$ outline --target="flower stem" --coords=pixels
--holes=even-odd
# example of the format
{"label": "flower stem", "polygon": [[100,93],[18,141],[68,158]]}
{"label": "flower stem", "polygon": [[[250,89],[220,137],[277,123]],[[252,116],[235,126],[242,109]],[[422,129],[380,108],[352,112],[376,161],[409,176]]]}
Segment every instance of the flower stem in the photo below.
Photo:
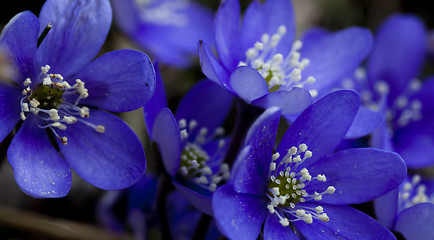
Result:
{"label": "flower stem", "polygon": [[206,214],[202,214],[197,225],[192,239],[195,240],[200,240],[205,239],[207,231],[211,222],[212,218],[212,217]]}
{"label": "flower stem", "polygon": [[171,239],[171,234],[170,225],[166,209],[166,203],[167,197],[169,193],[173,188],[170,178],[164,167],[160,152],[159,152],[157,144],[154,141],[153,148],[155,159],[157,163],[157,169],[160,174],[159,179],[159,183],[156,198],[158,216],[160,224],[161,233],[162,235],[162,239]]}
{"label": "flower stem", "polygon": [[254,106],[247,103],[240,99],[237,99],[236,102],[237,114],[237,118],[232,135],[231,142],[228,150],[225,157],[225,162],[230,166],[232,166],[244,142],[247,132],[251,125],[255,120],[263,111],[263,109]]}

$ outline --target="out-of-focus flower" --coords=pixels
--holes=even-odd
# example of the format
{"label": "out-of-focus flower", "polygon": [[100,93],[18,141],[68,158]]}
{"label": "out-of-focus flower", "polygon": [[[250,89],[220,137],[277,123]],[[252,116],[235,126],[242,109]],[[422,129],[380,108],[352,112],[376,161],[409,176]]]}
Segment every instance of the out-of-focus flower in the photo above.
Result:
{"label": "out-of-focus flower", "polygon": [[241,153],[234,166],[229,183],[218,188],[213,196],[213,211],[218,226],[224,235],[231,239],[256,239],[263,228],[263,239],[330,239],[334,238],[357,239],[394,239],[393,233],[367,215],[348,206],[372,200],[398,186],[405,179],[406,169],[404,161],[396,153],[372,148],[360,148],[333,152],[347,132],[360,105],[360,100],[356,93],[349,91],[337,91],[322,98],[306,109],[291,125],[274,152],[274,141],[280,117],[280,109],[272,108],[265,111],[252,126],[246,138],[246,146]]}
{"label": "out-of-focus flower", "polygon": [[141,47],[162,63],[180,67],[185,67],[192,63],[197,57],[197,43],[199,40],[212,41],[213,12],[200,4],[192,0],[111,0],[114,11],[114,18],[117,25],[124,33]]}
{"label": "out-of-focus flower", "polygon": [[[145,171],[146,163],[142,144],[134,133],[121,119],[103,110],[118,112],[134,110],[145,104],[155,89],[155,75],[152,64],[146,54],[132,50],[120,50],[107,53],[92,61],[99,51],[111,26],[111,8],[108,1],[81,1],[47,1],[40,12],[39,19],[33,14],[27,11],[17,14],[4,28],[0,39],[1,45],[17,69],[17,73],[13,78],[13,83],[0,83],[0,119],[1,123],[0,136],[1,141],[19,122],[21,126],[12,141],[8,150],[8,159],[13,169],[17,184],[26,193],[35,197],[61,197],[67,194],[71,186],[71,168],[85,180],[99,188],[112,190],[126,188],[138,181]],[[51,30],[47,33],[44,29],[51,26]]]}
{"label": "out-of-focus flower", "polygon": [[401,14],[395,14],[386,19],[377,31],[375,44],[372,52],[368,59],[366,69],[358,68],[352,78],[345,78],[340,87],[348,89],[353,89],[360,93],[363,105],[369,109],[381,113],[384,117],[384,121],[372,134],[372,147],[395,151],[401,155],[409,168],[419,168],[434,165],[434,160],[431,156],[434,150],[434,113],[432,92],[434,91],[434,78],[430,77],[422,80],[417,79],[423,66],[426,55],[426,41],[427,33],[423,23],[417,16]]}
{"label": "out-of-focus flower", "polygon": [[434,179],[424,178],[417,174],[410,174],[400,186],[387,194],[381,197],[375,201],[375,210],[378,220],[387,227],[402,234],[407,240],[426,239],[430,239],[434,238],[434,230],[432,226],[434,225],[434,220],[432,216],[434,215]]}
{"label": "out-of-focus flower", "polygon": [[287,0],[279,0],[253,1],[246,10],[241,25],[235,24],[241,21],[239,0],[227,0],[222,2],[216,16],[214,32],[215,42],[218,59],[204,41],[200,43],[199,51],[202,69],[203,73],[210,79],[221,85],[233,94],[256,106],[267,108],[273,106],[281,107],[283,115],[298,114],[312,103],[311,95],[325,94],[322,90],[337,81],[348,71],[355,68],[367,56],[372,46],[372,34],[366,29],[354,27],[343,30],[318,41],[312,38],[305,42],[295,39],[295,22],[292,3]]}
{"label": "out-of-focus flower", "polygon": [[165,105],[165,96],[163,83],[157,71],[157,85],[155,94],[149,102],[144,107],[146,124],[151,137],[158,145],[166,171],[172,178],[174,186],[197,208],[207,214],[211,215],[211,199],[212,193],[218,185],[227,179],[229,174],[229,169],[227,165],[222,163],[224,155],[229,143],[229,139],[225,137],[222,125],[231,107],[233,96],[210,80],[204,80],[195,85],[184,97],[178,106],[175,116]]}

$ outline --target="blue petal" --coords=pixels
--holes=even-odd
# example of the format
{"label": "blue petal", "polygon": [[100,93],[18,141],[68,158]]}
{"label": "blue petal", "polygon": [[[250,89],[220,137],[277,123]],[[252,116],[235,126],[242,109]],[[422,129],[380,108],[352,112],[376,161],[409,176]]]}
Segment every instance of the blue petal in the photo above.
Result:
{"label": "blue petal", "polygon": [[232,177],[234,185],[235,192],[254,194],[261,196],[265,194],[268,185],[269,169],[273,152],[274,143],[280,118],[280,110],[277,108],[270,108],[257,118],[248,131],[246,138],[246,144],[247,148],[244,148],[235,163],[233,169]]}
{"label": "blue petal", "polygon": [[366,135],[374,131],[384,120],[384,118],[382,114],[376,111],[373,111],[363,106],[361,106],[358,111],[352,124],[346,135],[346,138],[358,138]]}
{"label": "blue petal", "polygon": [[90,118],[84,119],[89,123],[96,125],[102,125],[106,128],[104,133],[98,132],[93,128],[80,121],[67,126],[65,131],[65,135],[68,139],[67,145],[64,145],[58,141],[60,150],[66,160],[74,171],[85,180],[97,187],[107,190],[117,190],[129,187],[136,182],[143,176],[146,166],[145,156],[141,142],[132,130],[120,119],[114,115],[100,110],[90,109]]}
{"label": "blue petal", "polygon": [[433,98],[432,94],[434,91],[434,76],[431,76],[427,78],[422,80],[422,85],[419,91],[413,95],[413,99],[419,99],[422,104],[421,114],[422,112],[422,118],[428,119],[434,119],[434,109]]}
{"label": "blue petal", "polygon": [[375,43],[372,53],[368,60],[367,70],[368,74],[368,79],[373,82],[381,80],[389,83],[390,93],[389,100],[394,100],[397,95],[402,91],[413,78],[417,77],[422,67],[425,54],[426,54],[426,39],[427,39],[425,27],[422,21],[416,16],[400,14],[395,14],[387,19],[379,28],[376,34]]}
{"label": "blue petal", "polygon": [[206,43],[200,40],[199,45],[199,51],[200,63],[202,71],[208,79],[212,80],[216,83],[221,85],[227,89],[228,91],[233,92],[229,84],[229,73],[221,63],[215,56]]}
{"label": "blue petal", "polygon": [[301,38],[304,45],[309,45],[314,44],[322,38],[327,37],[330,33],[331,32],[327,29],[319,27],[311,27],[304,32]]}
{"label": "blue petal", "polygon": [[110,52],[103,55],[88,65],[76,75],[74,75],[74,79],[80,79],[85,82],[85,86],[89,91],[89,97],[81,100],[80,103],[106,109],[110,111],[121,112],[134,110],[144,105],[151,97],[154,92],[155,86],[155,74],[153,66],[146,54],[135,50],[124,49]]}
{"label": "blue petal", "polygon": [[[178,106],[175,116],[177,120],[183,119],[190,120],[196,120],[198,124],[197,130],[202,127],[206,127],[211,134],[216,128],[221,126],[226,118],[233,102],[233,96],[220,86],[209,80],[203,80],[191,88],[184,96]],[[196,135],[193,132],[192,135]]]}
{"label": "blue petal", "polygon": [[313,154],[313,156],[307,162],[303,163],[306,167],[325,155],[332,153],[344,137],[350,126],[357,112],[360,105],[360,99],[357,93],[347,90],[341,90],[329,94],[319,100],[302,112],[298,118],[292,124],[284,135],[277,150],[280,154],[285,153],[293,146],[297,147],[304,142]]}
{"label": "blue petal", "polygon": [[253,47],[256,42],[261,40],[262,34],[266,33],[270,36],[277,33],[279,26],[284,25],[286,28],[286,33],[280,40],[276,53],[280,53],[286,56],[291,48],[296,34],[295,17],[294,10],[291,1],[283,0],[268,0],[261,3],[260,1],[253,1],[248,7],[245,13],[241,33],[241,38],[243,53],[249,48]]}
{"label": "blue petal", "polygon": [[403,157],[407,164],[409,168],[420,168],[434,165],[434,161],[433,157],[434,151],[434,119],[430,118],[423,118],[421,121],[415,122],[399,130],[395,131],[393,139],[394,147],[395,151]]}
{"label": "blue petal", "polygon": [[120,191],[106,191],[99,199],[97,206],[96,212],[96,216],[98,220],[98,224],[105,228],[110,229],[115,232],[119,232],[120,233],[124,232],[124,225],[113,212],[112,209],[122,196],[124,192]]}
{"label": "blue petal", "polygon": [[176,120],[171,112],[168,108],[163,108],[157,116],[154,122],[153,131],[152,133],[153,139],[158,145],[161,156],[166,170],[171,176],[175,176],[178,171],[180,166],[181,148],[181,140],[180,131]]}
{"label": "blue petal", "polygon": [[267,200],[266,198],[252,195],[238,194],[235,192],[232,185],[223,185],[214,192],[212,201],[212,205],[217,226],[224,235],[230,239],[241,239],[252,240],[257,239],[268,210],[266,209]]}
{"label": "blue petal", "polygon": [[77,1],[66,1],[48,0],[44,5],[39,15],[40,25],[40,33],[50,23],[54,25],[40,46],[37,51],[39,64],[43,65],[47,64],[51,66],[50,72],[62,74],[66,78],[75,73],[87,64],[97,55],[101,48],[109,31],[112,18],[112,10],[108,0],[96,1],[87,1],[83,0]]}
{"label": "blue petal", "polygon": [[312,98],[310,94],[307,90],[300,88],[294,87],[290,91],[282,90],[274,92],[271,92],[253,101],[252,104],[266,109],[267,108],[275,106],[282,109],[282,115],[292,115],[301,113],[305,109],[312,104]]}
{"label": "blue petal", "polygon": [[239,0],[225,0],[227,1],[222,1],[216,15],[214,28],[215,40],[218,55],[221,61],[226,68],[230,71],[234,70],[237,66],[243,55],[242,56],[240,37],[240,30],[239,26],[240,18],[240,7]]}
{"label": "blue petal", "polygon": [[313,84],[307,85],[306,88],[312,89],[316,89],[320,95],[324,94],[322,91],[329,92],[329,88],[333,87],[337,85],[337,81],[341,81],[344,76],[351,70],[356,68],[369,53],[371,49],[373,40],[371,32],[365,28],[352,27],[330,34],[315,41],[309,41],[304,44],[301,50],[301,58],[306,58],[310,60],[309,64],[302,72],[304,78],[311,76],[315,77],[318,80]]}
{"label": "blue petal", "polygon": [[398,216],[397,221],[395,226],[395,230],[400,232],[407,240],[428,239],[434,239],[434,217],[434,204],[430,203],[422,203],[406,209],[401,212]]}
{"label": "blue petal", "polygon": [[[325,204],[321,206],[324,208],[324,212],[328,215],[330,219],[328,222],[323,222],[315,219],[312,224],[308,224],[303,221],[298,221],[293,223],[295,227],[305,239],[311,240],[324,239],[392,239],[396,239],[390,231],[372,218],[364,213],[347,206],[335,206]],[[316,207],[318,205],[308,204],[312,207]]]}
{"label": "blue petal", "polygon": [[373,131],[371,138],[371,143],[374,148],[377,148],[390,151],[394,151],[394,148],[392,144],[390,133],[390,131],[386,122],[383,122],[378,128]]}
{"label": "blue petal", "polygon": [[144,116],[145,124],[147,129],[147,133],[152,141],[152,131],[155,119],[161,109],[167,107],[167,102],[165,88],[164,84],[159,68],[159,64],[156,62],[154,62],[154,68],[156,77],[155,88],[154,93],[149,100],[143,107]]}
{"label": "blue petal", "polygon": [[268,188],[268,172],[270,160],[267,168],[261,168],[261,165],[269,159],[271,160],[271,155],[264,159],[259,158],[252,149],[251,146],[247,146],[242,149],[234,164],[232,169],[230,182],[233,183],[234,191],[238,193],[259,195],[258,196],[265,195]]}
{"label": "blue petal", "polygon": [[36,16],[32,13],[28,11],[25,11],[14,16],[3,29],[0,39],[1,44],[9,53],[10,58],[18,69],[21,75],[14,79],[18,84],[22,84],[26,77],[30,77],[34,81],[36,76],[34,65],[34,58],[36,53],[39,28],[39,22]]}
{"label": "blue petal", "polygon": [[69,166],[51,144],[46,130],[39,128],[37,119],[33,116],[29,116],[23,124],[13,139],[7,153],[8,159],[14,171],[15,179],[19,187],[28,195],[39,198],[54,198],[66,196],[70,189],[72,181],[71,172]]}
{"label": "blue petal", "polygon": [[131,0],[110,0],[113,9],[114,19],[115,24],[126,33],[128,34],[132,33],[137,30],[140,26],[140,19],[139,8],[135,2]]}
{"label": "blue petal", "polygon": [[1,124],[0,133],[0,142],[2,142],[7,135],[11,132],[20,119],[20,105],[19,103],[22,95],[19,89],[15,86],[0,83],[0,126]]}
{"label": "blue petal", "polygon": [[374,200],[374,204],[375,214],[378,221],[385,226],[391,229],[394,225],[398,211],[399,188],[397,187],[388,193]]}
{"label": "blue petal", "polygon": [[200,192],[192,190],[192,189],[182,184],[175,180],[172,182],[175,187],[188,201],[191,204],[200,211],[206,214],[211,216],[213,215],[211,203],[212,199],[210,195],[202,194]]}
{"label": "blue petal", "polygon": [[259,72],[250,67],[245,66],[236,68],[234,72],[230,75],[230,85],[236,94],[250,104],[254,100],[267,94],[268,94],[268,86],[265,80],[259,73]]}
{"label": "blue petal", "polygon": [[264,239],[269,239],[290,240],[297,240],[299,239],[295,234],[291,227],[284,227],[279,221],[279,219],[276,214],[267,214],[264,225]]}
{"label": "blue petal", "polygon": [[313,181],[306,187],[306,191],[311,192],[321,192],[326,190],[328,186],[334,186],[337,191],[333,194],[325,194],[320,202],[332,204],[356,204],[366,202],[374,199],[388,192],[397,187],[405,179],[407,172],[405,163],[401,157],[396,153],[370,148],[355,148],[337,152],[318,161],[307,169],[312,176],[316,176],[323,173],[327,178],[327,182]]}
{"label": "blue petal", "polygon": [[[179,7],[178,6],[182,4],[178,1],[158,1],[152,2],[151,6],[144,6],[140,7],[134,4],[134,1],[117,1],[113,7],[115,15],[115,20],[123,31],[143,49],[158,60],[165,63],[180,67],[185,67],[192,63],[196,59],[197,49],[196,43],[201,40],[213,43],[213,12],[209,9],[196,2],[191,1]],[[152,20],[148,20],[145,16],[168,7],[166,6],[173,6],[171,13],[166,19],[162,16]]]}

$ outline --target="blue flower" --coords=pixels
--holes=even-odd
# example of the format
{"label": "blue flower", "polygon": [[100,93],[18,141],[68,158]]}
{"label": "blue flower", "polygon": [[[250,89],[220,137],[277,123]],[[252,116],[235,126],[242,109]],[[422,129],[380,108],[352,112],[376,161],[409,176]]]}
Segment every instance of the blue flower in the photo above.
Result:
{"label": "blue flower", "polygon": [[172,179],[175,188],[181,192],[191,204],[203,212],[211,216],[211,195],[219,184],[227,179],[229,174],[229,169],[227,165],[222,163],[224,155],[229,144],[229,139],[224,136],[222,125],[232,105],[232,95],[211,81],[204,80],[195,85],[184,97],[178,106],[175,116],[165,105],[165,94],[162,80],[157,70],[157,84],[154,96],[144,107],[146,125],[152,141],[155,141],[158,145],[165,169]]}
{"label": "blue flower", "polygon": [[114,11],[114,18],[117,25],[124,33],[142,48],[153,55],[157,59],[163,63],[179,67],[185,67],[192,63],[196,56],[197,52],[197,43],[199,39],[207,41],[212,41],[212,36],[213,12],[205,7],[191,0],[111,0]]}
{"label": "blue flower", "polygon": [[[103,110],[118,112],[128,111],[139,108],[149,99],[155,88],[155,74],[149,59],[144,53],[132,50],[120,50],[107,53],[92,61],[99,51],[109,30],[111,22],[111,8],[108,1],[47,1],[40,12],[39,19],[33,14],[27,11],[17,14],[4,28],[0,39],[1,45],[8,53],[11,60],[17,68],[17,73],[9,83],[0,83],[0,119],[2,127],[0,131],[0,140],[4,139],[17,123],[21,124],[8,149],[8,159],[13,169],[18,186],[26,193],[35,197],[61,197],[67,194],[71,186],[71,168],[84,179],[99,188],[112,190],[126,188],[138,181],[145,171],[146,163],[142,144],[134,133],[121,119]],[[52,25],[51,29],[39,45],[38,37],[48,25]]]}
{"label": "blue flower", "polygon": [[222,233],[231,239],[256,239],[263,228],[263,239],[330,239],[334,238],[357,239],[394,239],[393,234],[372,218],[348,206],[372,200],[398,186],[406,176],[405,162],[395,153],[371,148],[357,148],[333,152],[345,135],[360,105],[360,98],[353,91],[337,91],[322,98],[306,109],[291,125],[274,152],[274,141],[280,117],[280,109],[272,108],[265,111],[252,126],[246,138],[246,145],[240,154],[234,166],[229,183],[220,187],[215,191],[212,202],[215,219]]}
{"label": "blue flower", "polygon": [[375,210],[377,217],[381,223],[392,230],[400,232],[407,240],[416,239],[430,239],[434,238],[434,229],[432,228],[434,221],[432,217],[434,214],[434,179],[424,178],[417,174],[409,174],[403,183],[398,187],[387,194],[375,200]]}
{"label": "blue flower", "polygon": [[[395,14],[386,19],[380,26],[376,34],[375,43],[373,50],[367,61],[366,69],[360,68],[356,70],[353,77],[344,79],[341,87],[353,89],[360,93],[363,105],[368,109],[378,112],[383,116],[384,122],[372,133],[372,147],[395,151],[401,155],[409,168],[421,168],[434,164],[431,154],[434,150],[434,112],[432,93],[434,89],[434,80],[432,76],[419,81],[418,77],[423,66],[427,51],[425,42],[427,37],[426,29],[422,21],[417,16],[402,14]],[[376,121],[361,121],[359,123]]]}
{"label": "blue flower", "polygon": [[337,81],[348,71],[356,67],[367,56],[372,46],[372,35],[368,30],[356,27],[343,30],[317,42],[313,38],[306,42],[295,40],[295,19],[291,2],[287,0],[279,0],[253,1],[246,10],[241,25],[233,23],[241,22],[239,0],[227,0],[222,2],[216,16],[214,32],[215,42],[218,58],[213,53],[204,40],[200,44],[199,51],[202,69],[203,73],[210,79],[221,85],[234,95],[240,97],[248,103],[264,108],[275,106],[281,107],[283,115],[298,114],[312,103],[311,95],[326,94],[322,90]]}

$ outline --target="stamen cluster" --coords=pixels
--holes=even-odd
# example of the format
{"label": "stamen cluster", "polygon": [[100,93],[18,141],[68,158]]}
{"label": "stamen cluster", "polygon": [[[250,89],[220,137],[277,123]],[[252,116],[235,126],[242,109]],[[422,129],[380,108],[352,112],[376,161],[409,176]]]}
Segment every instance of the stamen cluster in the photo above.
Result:
{"label": "stamen cluster", "polygon": [[421,176],[417,174],[412,177],[411,181],[407,181],[402,185],[401,190],[399,194],[399,201],[402,208],[406,208],[411,207],[417,204],[422,203],[429,202],[434,203],[434,194],[430,194],[432,195],[430,196],[427,195],[426,188],[425,184],[421,183]]}
{"label": "stamen cluster", "polygon": [[[225,144],[225,140],[221,139],[218,143],[218,148],[212,157],[202,148],[208,143],[218,137],[222,136],[224,133],[224,128],[217,128],[213,134],[208,134],[208,130],[205,126],[197,130],[196,128],[198,124],[196,120],[191,120],[188,125],[186,119],[180,119],[179,124],[183,148],[181,155],[181,159],[179,172],[182,176],[211,191],[215,191],[218,185],[229,178],[230,174],[229,167],[226,163],[221,164],[221,160],[223,156],[223,148]],[[196,129],[198,132],[194,139],[190,139],[189,132],[195,131]]]}
{"label": "stamen cluster", "polygon": [[[269,92],[273,92],[282,89],[290,90],[293,87],[302,87],[306,84],[310,84],[315,82],[315,77],[309,76],[306,80],[302,81],[302,71],[309,63],[309,59],[306,58],[300,59],[300,50],[302,47],[302,43],[299,39],[293,43],[292,48],[288,55],[285,58],[281,53],[277,53],[276,47],[277,47],[281,39],[286,33],[286,28],[284,25],[280,25],[277,32],[270,37],[269,34],[264,33],[261,37],[261,41],[255,43],[254,47],[248,49],[245,54],[246,58],[246,62],[240,62],[238,66],[250,66],[255,69],[263,76],[267,83],[269,88]],[[315,90],[311,90],[311,94],[316,97],[317,93]]]}
{"label": "stamen cluster", "polygon": [[[89,108],[76,106],[80,100],[88,97],[88,92],[83,81],[76,79],[76,83],[72,86],[63,79],[62,75],[58,74],[49,74],[50,65],[44,65],[38,78],[42,80],[42,84],[38,85],[34,90],[30,88],[32,81],[29,77],[23,83],[25,88],[21,93],[25,96],[20,100],[21,110],[20,114],[22,121],[26,120],[27,114],[31,113],[39,117],[46,125],[39,125],[40,128],[48,128],[61,140],[63,144],[67,145],[67,136],[60,137],[55,128],[62,130],[67,130],[67,124],[73,124],[80,121],[93,128],[97,131],[103,133],[105,130],[104,126],[100,125],[95,125],[81,119],[89,117]],[[74,104],[68,103],[63,97],[69,94],[74,94],[78,96]]]}
{"label": "stamen cluster", "polygon": [[312,152],[308,148],[306,144],[300,144],[298,148],[294,146],[289,149],[277,165],[276,160],[280,159],[280,154],[276,153],[272,155],[272,160],[270,164],[268,190],[267,194],[269,201],[267,207],[270,213],[275,214],[279,217],[280,223],[284,226],[288,226],[290,222],[302,220],[308,223],[313,223],[313,217],[327,223],[329,219],[322,206],[318,206],[314,208],[310,208],[299,204],[308,201],[321,201],[323,194],[333,194],[335,190],[334,186],[330,186],[325,190],[321,192],[308,193],[305,188],[311,181],[315,180],[325,182],[327,177],[320,173],[316,177],[312,177],[307,168],[298,169],[301,163],[312,157]]}
{"label": "stamen cluster", "polygon": [[[394,100],[392,104],[388,109],[386,115],[388,121],[391,129],[395,129],[397,127],[403,127],[412,122],[416,122],[422,119],[422,102],[418,99],[411,96],[420,91],[422,85],[420,79],[412,79],[405,89]],[[387,99],[389,94],[390,88],[389,84],[387,82],[380,80],[376,81],[373,87],[373,91],[372,92],[368,86],[368,82],[366,78],[366,71],[362,68],[358,68],[354,74],[358,84],[362,85],[363,90],[359,91],[363,104],[374,111],[378,111]],[[355,85],[352,79],[347,78],[343,80],[342,85],[345,89],[354,89]]]}

